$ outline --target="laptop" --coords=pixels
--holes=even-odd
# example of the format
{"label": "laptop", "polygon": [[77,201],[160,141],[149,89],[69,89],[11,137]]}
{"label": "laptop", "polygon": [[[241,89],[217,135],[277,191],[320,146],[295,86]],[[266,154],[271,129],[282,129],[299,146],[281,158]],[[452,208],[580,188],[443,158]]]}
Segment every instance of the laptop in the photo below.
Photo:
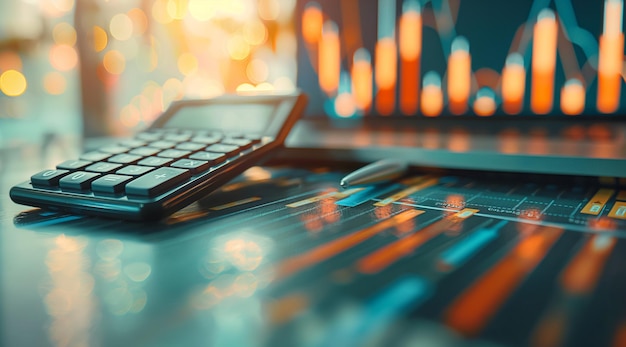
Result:
{"label": "laptop", "polygon": [[626,110],[623,17],[623,1],[549,0],[524,1],[394,0],[299,0],[296,5],[298,86],[310,96],[306,117],[296,125],[287,141],[285,157],[366,163],[385,158],[398,158],[418,167],[503,172],[626,178]]}

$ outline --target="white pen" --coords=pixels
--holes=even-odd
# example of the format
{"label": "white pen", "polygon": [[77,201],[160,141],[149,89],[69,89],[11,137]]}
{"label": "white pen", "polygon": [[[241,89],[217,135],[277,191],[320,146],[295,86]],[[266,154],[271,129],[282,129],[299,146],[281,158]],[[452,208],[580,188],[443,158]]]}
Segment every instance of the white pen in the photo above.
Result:
{"label": "white pen", "polygon": [[402,176],[408,171],[408,164],[403,161],[392,159],[385,159],[383,160],[377,161],[363,167],[347,175],[340,181],[340,185],[345,188],[363,185],[381,183],[393,180]]}

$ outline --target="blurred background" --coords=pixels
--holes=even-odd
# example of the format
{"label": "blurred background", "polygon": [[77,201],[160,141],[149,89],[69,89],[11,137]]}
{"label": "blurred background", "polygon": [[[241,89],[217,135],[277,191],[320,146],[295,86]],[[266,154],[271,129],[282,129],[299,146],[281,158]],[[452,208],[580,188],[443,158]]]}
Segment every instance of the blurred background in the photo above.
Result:
{"label": "blurred background", "polygon": [[84,137],[121,136],[128,135],[146,126],[175,100],[183,98],[203,98],[240,91],[293,89],[296,76],[296,40],[292,18],[297,0],[3,0],[0,4],[0,148],[16,147],[30,143],[48,143],[58,138],[73,138],[79,141]]}

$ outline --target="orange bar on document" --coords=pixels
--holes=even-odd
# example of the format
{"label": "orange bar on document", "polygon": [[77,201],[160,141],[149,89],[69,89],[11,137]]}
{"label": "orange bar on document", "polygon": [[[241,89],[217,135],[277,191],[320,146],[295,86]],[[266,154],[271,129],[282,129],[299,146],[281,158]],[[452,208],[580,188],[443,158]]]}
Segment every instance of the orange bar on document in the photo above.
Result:
{"label": "orange bar on document", "polygon": [[403,114],[410,115],[417,113],[418,109],[420,74],[420,59],[422,40],[422,19],[419,10],[419,3],[416,2],[415,8],[408,8],[403,14],[400,19],[399,26],[399,47],[401,59],[400,90],[400,109]]}
{"label": "orange bar on document", "polygon": [[583,208],[580,213],[594,215],[598,215],[602,210],[607,202],[612,196],[616,192],[611,189],[599,189],[596,193]]}
{"label": "orange bar on document", "polygon": [[412,253],[419,247],[436,236],[475,214],[479,210],[471,209],[464,209],[456,213],[430,225],[419,231],[384,247],[361,259],[357,266],[360,272],[371,274],[380,272],[398,260]]}
{"label": "orange bar on document", "polygon": [[566,82],[561,91],[561,109],[564,114],[571,115],[577,115],[581,114],[584,110],[585,104],[585,89],[582,83],[577,79],[573,79]]}
{"label": "orange bar on document", "polygon": [[397,201],[415,193],[419,191],[435,185],[440,181],[436,178],[432,178],[422,182],[421,182],[403,190],[393,195],[375,203],[374,206],[386,206]]}
{"label": "orange bar on document", "polygon": [[396,44],[393,38],[383,38],[376,43],[375,52],[375,79],[377,88],[376,103],[377,112],[383,115],[389,115],[393,112],[395,105],[395,91],[397,76],[397,49]]}
{"label": "orange bar on document", "polygon": [[595,235],[588,239],[583,247],[571,261],[564,271],[561,278],[561,283],[563,287],[568,293],[575,294],[588,294],[594,289],[607,259],[616,244],[617,239],[608,235]]}
{"label": "orange bar on document", "polygon": [[531,110],[537,114],[546,114],[552,111],[554,95],[554,83],[556,62],[556,58],[558,27],[554,12],[549,9],[544,9],[539,13],[537,22],[534,27],[532,61]]}
{"label": "orange bar on document", "polygon": [[340,60],[340,42],[338,29],[335,23],[331,21],[327,21],[323,26],[322,37],[319,43],[319,64],[318,68],[319,74],[319,81],[321,89],[329,95],[335,95],[339,87],[341,63]]}
{"label": "orange bar on document", "polygon": [[512,53],[507,59],[502,74],[502,87],[503,109],[505,113],[512,115],[520,113],[522,109],[525,90],[526,70],[525,72],[523,57],[518,53]]}
{"label": "orange bar on document", "polygon": [[598,76],[598,86],[597,107],[599,112],[606,113],[612,113],[616,111],[619,106],[621,87],[621,77],[624,53],[624,37],[622,29],[623,21],[623,0],[605,0],[604,23],[603,33],[600,38],[599,47]]}
{"label": "orange bar on document", "polygon": [[351,248],[385,230],[408,221],[424,213],[424,211],[418,210],[406,210],[394,216],[379,223],[361,230],[334,240],[303,254],[285,260],[278,269],[278,277],[286,277],[296,272],[328,259],[346,250]]}
{"label": "orange bar on document", "polygon": [[466,336],[474,336],[479,333],[513,291],[538,264],[562,233],[562,229],[551,227],[542,227],[535,233],[522,239],[511,252],[467,289],[449,306],[444,315],[444,319],[447,325]]}
{"label": "orange bar on document", "polygon": [[610,211],[608,216],[613,218],[620,219],[626,219],[626,202],[624,202],[617,201],[614,205]]}
{"label": "orange bar on document", "polygon": [[469,50],[469,42],[463,37],[457,37],[452,44],[452,52],[448,60],[448,85],[449,108],[452,114],[459,115],[465,113],[467,110],[471,87],[471,58]]}
{"label": "orange bar on document", "polygon": [[352,88],[355,102],[358,109],[362,111],[368,111],[371,106],[373,94],[373,77],[371,63],[371,57],[368,51],[363,48],[361,48],[355,52],[353,62],[351,74],[352,76]]}

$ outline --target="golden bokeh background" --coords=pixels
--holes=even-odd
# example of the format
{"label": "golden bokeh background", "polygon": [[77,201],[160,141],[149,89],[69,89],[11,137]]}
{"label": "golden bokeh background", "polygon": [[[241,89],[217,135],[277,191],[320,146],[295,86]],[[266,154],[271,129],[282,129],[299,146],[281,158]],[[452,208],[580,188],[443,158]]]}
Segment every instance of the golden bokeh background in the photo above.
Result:
{"label": "golden bokeh background", "polygon": [[0,132],[6,143],[37,142],[49,135],[73,135],[90,137],[128,135],[147,126],[174,101],[183,98],[207,98],[225,93],[245,92],[259,90],[290,90],[294,88],[296,69],[296,41],[292,18],[297,0],[4,0],[0,6]]}

